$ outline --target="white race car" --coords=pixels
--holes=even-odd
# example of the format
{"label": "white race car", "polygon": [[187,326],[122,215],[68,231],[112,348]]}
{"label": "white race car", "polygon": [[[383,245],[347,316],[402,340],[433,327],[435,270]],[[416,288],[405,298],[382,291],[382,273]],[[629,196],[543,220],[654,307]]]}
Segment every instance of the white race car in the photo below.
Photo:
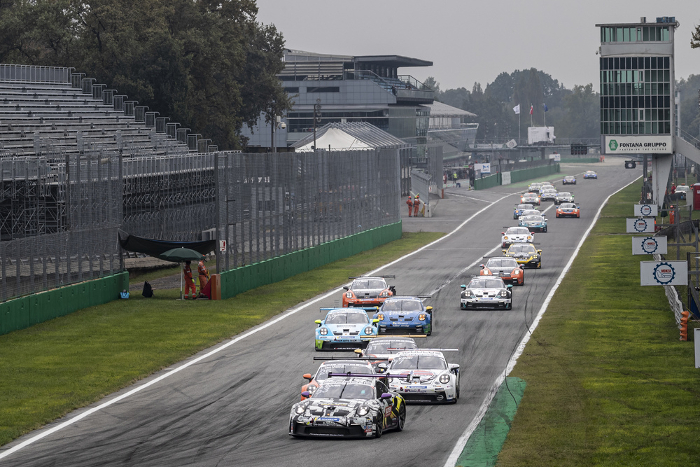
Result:
{"label": "white race car", "polygon": [[528,228],[524,227],[510,227],[504,232],[502,232],[502,247],[505,248],[514,243],[530,243],[534,242],[534,233],[530,232]]}
{"label": "white race car", "polygon": [[458,364],[448,364],[442,352],[437,350],[417,350],[402,352],[396,355],[386,369],[386,373],[389,377],[390,390],[403,396],[407,403],[412,402],[456,403],[460,393],[460,377]]}

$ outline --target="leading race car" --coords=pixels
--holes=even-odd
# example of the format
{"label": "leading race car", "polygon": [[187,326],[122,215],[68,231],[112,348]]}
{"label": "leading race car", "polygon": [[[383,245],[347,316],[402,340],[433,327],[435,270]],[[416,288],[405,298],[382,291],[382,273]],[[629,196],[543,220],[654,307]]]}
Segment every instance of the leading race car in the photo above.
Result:
{"label": "leading race car", "polygon": [[406,402],[433,403],[456,403],[460,394],[460,382],[459,365],[447,363],[442,352],[435,350],[416,350],[398,353],[387,366],[386,373],[389,377],[389,383],[391,390],[399,393],[405,398]]}
{"label": "leading race car", "polygon": [[373,317],[377,323],[379,334],[413,334],[430,336],[435,325],[435,318],[432,306],[425,306],[420,297],[412,296],[400,296],[388,298],[376,312]]}
{"label": "leading race car", "polygon": [[533,204],[526,203],[524,204],[517,204],[514,210],[513,218],[516,219],[523,215],[523,211],[526,210],[531,210],[534,208]]}
{"label": "leading race car", "polygon": [[562,203],[573,203],[574,201],[574,196],[572,193],[568,192],[558,192],[554,200],[555,205],[558,205]]}
{"label": "leading race car", "polygon": [[480,276],[496,276],[501,278],[504,282],[508,282],[517,285],[524,285],[524,272],[515,259],[508,257],[494,257],[488,259],[487,263],[481,265]]}
{"label": "leading race car", "polygon": [[335,374],[331,373],[331,377],[325,380],[313,394],[307,392],[303,394],[309,398],[295,404],[291,408],[289,424],[289,435],[296,437],[348,437],[361,438],[372,437],[379,438],[387,430],[403,431],[405,425],[406,415],[406,406],[404,398],[399,394],[390,390],[387,378],[383,375],[356,375],[349,377],[343,374]]}
{"label": "leading race car", "polygon": [[594,171],[589,171],[591,170],[584,172],[584,179],[597,179],[598,177],[596,172]]}
{"label": "leading race car", "polygon": [[519,226],[526,227],[532,232],[536,231],[546,233],[547,231],[547,220],[544,216],[540,215],[529,215],[525,216],[521,216],[519,220]]}
{"label": "leading race car", "polygon": [[572,184],[576,185],[576,180],[575,176],[571,175],[567,176],[565,176],[562,181],[563,185]]}
{"label": "leading race car", "polygon": [[504,232],[502,232],[502,247],[507,248],[510,244],[515,243],[528,243],[534,241],[534,234],[525,227],[510,227]]}
{"label": "leading race car", "polygon": [[416,349],[417,347],[415,340],[409,337],[395,336],[390,337],[378,337],[369,342],[365,350],[357,349],[354,351],[361,357],[368,358],[374,369],[377,369],[377,364],[382,362],[391,361],[396,354],[403,351]]}
{"label": "leading race car", "polygon": [[301,389],[302,395],[301,400],[307,399],[302,393],[307,392],[312,395],[323,381],[327,379],[329,373],[344,373],[371,374],[375,373],[373,365],[367,361],[359,361],[355,359],[349,360],[331,360],[322,362],[313,376],[309,373],[303,375],[303,378],[308,380],[308,383],[303,385]]}
{"label": "leading race car", "polygon": [[537,193],[532,193],[528,192],[521,195],[521,203],[524,204],[529,204],[540,205],[541,202],[540,197]]}
{"label": "leading race car", "polygon": [[353,281],[350,286],[344,286],[345,291],[342,297],[342,307],[362,307],[377,306],[381,305],[386,298],[395,295],[396,291],[394,287],[387,284],[384,278],[396,278],[392,275],[390,276],[380,276],[352,277]]}
{"label": "leading race car", "polygon": [[528,189],[527,190],[528,192],[539,193],[539,188],[541,187],[541,183],[537,182],[533,182],[528,185]]}
{"label": "leading race car", "polygon": [[[321,308],[321,311],[327,311],[326,319],[314,321],[318,326],[315,332],[315,350],[353,350],[358,347],[362,348],[366,347],[367,342],[378,335],[377,320],[370,320],[365,310],[358,308]],[[375,311],[375,307],[368,310]]]}
{"label": "leading race car", "polygon": [[490,276],[479,276],[471,279],[468,285],[461,285],[462,290],[460,300],[460,309],[479,308],[495,308],[512,309],[512,284],[506,285],[500,277]]}
{"label": "leading race car", "polygon": [[556,218],[565,217],[573,217],[580,218],[580,207],[573,203],[562,203],[557,207],[556,214]]}
{"label": "leading race car", "polygon": [[542,250],[537,248],[532,244],[513,244],[506,250],[502,250],[505,255],[516,260],[517,263],[526,267],[537,268],[541,268],[541,256]]}

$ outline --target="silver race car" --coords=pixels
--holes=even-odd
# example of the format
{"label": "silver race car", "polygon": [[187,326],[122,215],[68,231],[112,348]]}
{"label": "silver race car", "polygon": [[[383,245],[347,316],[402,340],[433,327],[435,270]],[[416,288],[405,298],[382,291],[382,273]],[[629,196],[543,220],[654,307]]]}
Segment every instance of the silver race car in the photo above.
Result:
{"label": "silver race car", "polygon": [[507,248],[510,244],[515,243],[532,243],[534,240],[534,233],[530,232],[527,227],[510,227],[504,232],[502,232],[502,247]]}
{"label": "silver race car", "polygon": [[442,352],[437,350],[417,350],[398,353],[387,366],[386,373],[389,377],[390,390],[400,393],[407,402],[431,403],[456,403],[460,393],[460,377],[458,364],[448,364]]}
{"label": "silver race car", "polygon": [[490,276],[479,276],[472,278],[468,285],[461,285],[462,292],[461,293],[460,305],[461,309],[478,308],[493,308],[512,309],[512,285],[506,285],[500,277]]}

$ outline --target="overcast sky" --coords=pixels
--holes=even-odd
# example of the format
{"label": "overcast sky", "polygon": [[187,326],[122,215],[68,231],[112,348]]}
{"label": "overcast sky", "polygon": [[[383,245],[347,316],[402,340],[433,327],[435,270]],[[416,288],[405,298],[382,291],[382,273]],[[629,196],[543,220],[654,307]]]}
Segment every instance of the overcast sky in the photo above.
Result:
{"label": "overcast sky", "polygon": [[396,54],[432,61],[434,66],[423,68],[401,68],[398,73],[410,74],[420,80],[433,75],[443,90],[460,87],[471,89],[474,82],[480,82],[483,88],[501,73],[534,67],[549,74],[570,89],[575,85],[593,83],[597,90],[599,83],[596,51],[600,44],[599,31],[594,24],[618,22],[638,22],[641,16],[647,16],[647,22],[655,22],[656,16],[675,16],[680,23],[675,42],[677,80],[700,72],[700,49],[690,49],[691,32],[700,21],[700,0],[529,0],[428,0],[258,0],[258,20],[265,24],[274,24],[283,35],[288,48],[314,52],[348,55]]}

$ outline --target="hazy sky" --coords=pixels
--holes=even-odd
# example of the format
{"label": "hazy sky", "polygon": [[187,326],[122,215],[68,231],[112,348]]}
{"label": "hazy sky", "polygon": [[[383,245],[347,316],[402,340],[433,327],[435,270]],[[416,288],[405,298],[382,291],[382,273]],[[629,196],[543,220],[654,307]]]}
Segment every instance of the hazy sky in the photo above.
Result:
{"label": "hazy sky", "polygon": [[647,22],[655,22],[656,16],[675,16],[680,25],[676,32],[676,78],[686,78],[691,74],[700,74],[700,49],[690,49],[691,32],[700,21],[700,0],[470,0],[342,0],[258,0],[258,20],[265,24],[274,24],[283,35],[289,48],[321,53],[352,55],[396,54],[432,61],[434,66],[423,68],[401,68],[398,73],[410,74],[420,80],[433,75],[443,90],[460,87],[471,89],[474,82],[480,82],[483,88],[500,73],[533,67],[544,71],[570,89],[577,84],[593,83],[596,90],[599,85],[597,51],[600,44],[599,31],[595,24],[617,22],[637,22],[641,16],[647,16]]}

